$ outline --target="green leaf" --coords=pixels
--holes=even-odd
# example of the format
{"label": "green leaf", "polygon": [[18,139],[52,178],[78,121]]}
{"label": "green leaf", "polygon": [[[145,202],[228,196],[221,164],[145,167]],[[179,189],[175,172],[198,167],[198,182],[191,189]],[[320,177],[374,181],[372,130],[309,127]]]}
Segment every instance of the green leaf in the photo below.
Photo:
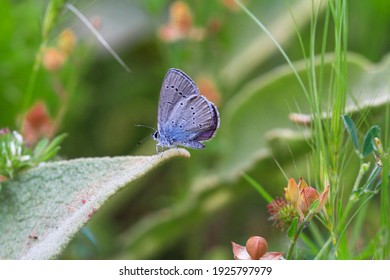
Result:
{"label": "green leaf", "polygon": [[47,150],[49,151],[55,148],[63,141],[66,136],[67,138],[67,134],[66,133],[62,133],[64,134],[61,134],[57,136],[53,139],[51,140],[46,149]]}
{"label": "green leaf", "polygon": [[364,157],[368,155],[372,152],[373,152],[375,147],[374,144],[374,138],[380,136],[380,127],[378,126],[372,126],[366,134],[364,140],[363,145],[363,149],[362,153]]}
{"label": "green leaf", "polygon": [[41,139],[36,145],[34,149],[33,154],[35,159],[39,159],[41,157],[45,150],[49,142],[49,140],[45,138],[43,139]]}
{"label": "green leaf", "polygon": [[49,160],[51,158],[56,155],[56,154],[60,149],[60,144],[67,135],[66,133],[59,135],[49,142],[49,140],[45,139],[43,139],[39,142],[34,150],[34,156],[35,160],[37,163]]}
{"label": "green leaf", "polygon": [[289,238],[291,239],[289,240],[293,240],[297,231],[298,225],[298,218],[295,218],[292,223],[290,227],[289,228],[287,233]]}
{"label": "green leaf", "polygon": [[164,161],[177,156],[189,157],[189,153],[183,149],[172,149],[161,154],[150,156],[143,156],[104,158],[84,158],[75,160],[46,163],[22,173],[14,180],[3,182],[0,194],[0,259],[50,259],[58,255],[74,235],[85,224],[110,196],[129,183],[139,178]]}
{"label": "green leaf", "polygon": [[350,136],[353,143],[356,151],[359,152],[360,150],[355,123],[353,121],[348,115],[343,115],[342,118],[344,122],[345,127]]}

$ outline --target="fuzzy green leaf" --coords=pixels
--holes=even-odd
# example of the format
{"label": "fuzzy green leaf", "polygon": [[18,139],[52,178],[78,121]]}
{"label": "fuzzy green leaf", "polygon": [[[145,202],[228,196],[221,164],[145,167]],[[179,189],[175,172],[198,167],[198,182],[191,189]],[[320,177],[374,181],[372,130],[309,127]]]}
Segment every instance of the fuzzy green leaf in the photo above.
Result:
{"label": "fuzzy green leaf", "polygon": [[102,205],[106,200],[124,186],[142,176],[159,164],[175,156],[189,157],[189,153],[183,149],[172,149],[158,155],[150,156],[143,156],[104,158],[87,158],[65,161],[46,163],[22,173],[14,180],[10,180],[2,183],[2,189],[0,193],[0,259],[49,259],[57,256],[74,235],[92,216]]}
{"label": "fuzzy green leaf", "polygon": [[373,152],[375,147],[374,145],[374,141],[373,139],[380,136],[380,127],[378,126],[372,126],[366,134],[364,140],[363,145],[363,149],[362,153],[364,157],[368,155],[372,152]]}
{"label": "fuzzy green leaf", "polygon": [[343,115],[342,118],[344,122],[345,127],[347,131],[350,136],[353,143],[356,151],[359,152],[360,150],[355,123],[353,121],[348,115]]}

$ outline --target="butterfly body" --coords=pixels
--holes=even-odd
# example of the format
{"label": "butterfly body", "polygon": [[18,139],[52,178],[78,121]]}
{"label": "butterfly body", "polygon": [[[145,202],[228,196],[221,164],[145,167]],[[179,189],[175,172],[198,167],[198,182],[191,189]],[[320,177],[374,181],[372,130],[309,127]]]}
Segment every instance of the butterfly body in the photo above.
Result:
{"label": "butterfly body", "polygon": [[196,149],[203,149],[205,146],[202,142],[209,140],[213,137],[219,125],[219,114],[216,106],[205,97],[201,95],[197,87],[190,77],[180,70],[172,68],[168,70],[161,87],[158,111],[158,129],[152,136],[158,142],[157,147],[166,148],[181,146]]}

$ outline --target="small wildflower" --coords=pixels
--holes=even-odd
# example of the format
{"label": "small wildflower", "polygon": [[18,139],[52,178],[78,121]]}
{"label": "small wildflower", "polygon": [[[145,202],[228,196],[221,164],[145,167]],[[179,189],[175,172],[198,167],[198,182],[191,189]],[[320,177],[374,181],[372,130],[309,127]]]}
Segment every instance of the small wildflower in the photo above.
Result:
{"label": "small wildflower", "polygon": [[24,162],[31,160],[31,156],[29,155],[23,155],[25,156],[21,156],[20,159],[23,163]]}
{"label": "small wildflower", "polygon": [[188,5],[185,3],[181,1],[176,1],[171,5],[170,10],[170,23],[177,28],[180,32],[185,33],[189,32],[191,30],[193,21],[191,11]]}
{"label": "small wildflower", "polygon": [[206,75],[201,75],[197,80],[197,84],[201,93],[209,100],[215,104],[218,105],[220,104],[221,96],[220,92],[219,92],[215,83],[212,79],[212,78]]}
{"label": "small wildflower", "polygon": [[100,29],[102,26],[102,20],[100,16],[95,15],[91,17],[90,20],[91,23],[95,29]]}
{"label": "small wildflower", "polygon": [[73,50],[75,45],[76,37],[74,33],[71,29],[65,29],[58,37],[56,46],[46,48],[43,52],[43,59],[42,63],[45,68],[50,71],[56,71],[60,70]]}
{"label": "small wildflower", "polygon": [[18,143],[19,144],[23,144],[24,140],[23,141],[23,136],[16,131],[13,131],[14,138],[15,138]]}
{"label": "small wildflower", "polygon": [[50,71],[56,71],[60,69],[63,65],[66,59],[66,55],[60,50],[56,48],[51,47],[44,50],[43,57],[43,64],[46,69]]}
{"label": "small wildflower", "polygon": [[187,38],[198,41],[202,40],[204,37],[204,29],[195,27],[193,25],[192,13],[189,7],[185,2],[179,1],[174,1],[170,7],[169,16],[169,22],[161,27],[159,31],[159,36],[163,41],[168,42],[172,42]]}
{"label": "small wildflower", "polygon": [[9,144],[9,148],[11,155],[15,156],[16,154],[16,146],[14,142],[12,142]]}
{"label": "small wildflower", "polygon": [[7,128],[3,128],[1,129],[0,130],[0,136],[3,135],[10,133],[10,130]]}
{"label": "small wildflower", "polygon": [[0,135],[0,176],[7,178],[13,178],[14,173],[15,169],[20,169],[31,165],[29,161],[30,157],[29,151],[24,149],[24,141],[22,135],[15,131],[11,131],[2,129],[2,133]]}
{"label": "small wildflower", "polygon": [[234,0],[222,0],[223,5],[231,11],[233,12],[237,12],[239,9],[239,7]]}
{"label": "small wildflower", "polygon": [[28,146],[24,140],[22,135],[15,131],[11,131],[8,129],[0,129],[0,183],[9,179],[13,179],[18,172],[37,165],[41,162],[46,161],[55,156],[59,149],[59,145],[66,135],[59,135],[50,142],[46,139],[41,139],[37,144],[34,149],[30,146]]}
{"label": "small wildflower", "polygon": [[302,212],[302,213],[307,214],[309,211],[312,204],[319,199],[319,195],[317,191],[317,190],[312,187],[308,187],[304,189],[300,192],[298,207]]}
{"label": "small wildflower", "polygon": [[208,23],[208,29],[210,32],[211,33],[218,33],[221,29],[221,25],[222,25],[219,19],[211,19]]}
{"label": "small wildflower", "polygon": [[329,186],[326,187],[324,191],[320,194],[314,188],[310,186],[301,178],[297,184],[293,178],[290,178],[287,187],[284,188],[285,194],[285,198],[277,198],[267,205],[268,212],[270,213],[270,220],[278,227],[284,229],[290,226],[294,219],[298,218],[302,221],[309,211],[312,205],[316,200],[320,202],[315,210],[315,213],[319,213],[323,208],[327,200],[329,190]]}
{"label": "small wildflower", "polygon": [[283,259],[283,252],[267,252],[268,246],[267,241],[263,237],[257,236],[251,236],[247,241],[245,246],[240,245],[232,241],[232,248],[234,256],[234,259],[239,260],[278,260]]}
{"label": "small wildflower", "polygon": [[329,186],[326,187],[324,191],[320,196],[317,191],[317,190],[310,186],[308,186],[306,182],[301,178],[299,182],[298,187],[300,191],[298,203],[298,208],[303,214],[307,214],[309,211],[311,206],[315,201],[320,200],[320,202],[318,208],[316,209],[316,213],[318,213],[322,210],[325,203],[326,202],[329,191]]}
{"label": "small wildflower", "polygon": [[50,117],[47,111],[46,105],[42,102],[38,102],[28,111],[24,120],[22,128],[22,133],[25,139],[27,144],[30,145],[34,144],[41,138],[51,138],[54,134],[56,129],[55,128],[54,122]]}
{"label": "small wildflower", "polygon": [[282,198],[277,198],[267,205],[267,208],[270,215],[270,219],[274,224],[277,228],[285,229],[286,228],[290,226],[292,222],[298,215],[298,213],[297,208],[284,199]]}
{"label": "small wildflower", "polygon": [[76,37],[74,33],[70,28],[66,29],[59,35],[58,42],[58,48],[67,56],[73,51],[76,39]]}

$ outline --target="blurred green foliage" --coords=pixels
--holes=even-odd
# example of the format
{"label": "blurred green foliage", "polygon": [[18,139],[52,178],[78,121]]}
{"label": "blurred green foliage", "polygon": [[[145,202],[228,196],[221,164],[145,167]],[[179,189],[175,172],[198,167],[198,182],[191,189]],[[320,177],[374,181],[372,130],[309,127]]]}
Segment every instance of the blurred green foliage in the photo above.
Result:
{"label": "blurred green foliage", "polygon": [[[230,240],[243,244],[250,235],[260,235],[266,238],[272,251],[287,251],[288,237],[271,226],[266,211],[266,203],[240,176],[240,172],[245,171],[258,181],[274,196],[281,196],[287,181],[276,163],[276,159],[288,177],[303,177],[308,175],[306,155],[310,150],[301,132],[291,133],[297,127],[287,119],[291,112],[309,113],[307,104],[297,82],[280,54],[259,28],[239,9],[226,6],[226,1],[186,1],[192,14],[192,26],[198,29],[199,37],[189,37],[171,42],[162,39],[159,32],[169,21],[171,1],[140,0],[136,1],[77,1],[73,3],[88,18],[101,21],[97,29],[130,68],[132,73],[127,73],[99,43],[74,14],[64,8],[58,17],[57,23],[49,35],[47,47],[55,46],[62,31],[69,28],[76,34],[76,45],[62,67],[56,71],[48,71],[44,66],[38,71],[30,106],[40,100],[44,101],[52,118],[59,120],[58,133],[65,132],[69,135],[62,145],[61,156],[65,159],[85,157],[128,155],[149,155],[155,153],[155,143],[150,140],[136,144],[153,131],[134,125],[139,124],[156,127],[158,98],[162,80],[167,70],[172,67],[180,68],[191,76],[198,85],[201,77],[206,77],[217,89],[216,102],[221,114],[221,129],[205,150],[191,152],[192,158],[184,162],[169,162],[136,183],[135,187],[120,191],[97,213],[87,226],[96,243],[80,233],[63,254],[63,258],[76,258],[232,259]],[[32,75],[34,62],[41,43],[41,29],[47,1],[1,1],[0,48],[0,128],[21,129],[26,92]],[[351,94],[362,92],[354,87],[359,84],[367,69],[373,66],[369,61],[380,62],[390,50],[390,39],[386,34],[390,27],[390,2],[385,0],[353,1],[349,8],[349,51],[359,54],[350,64],[352,81],[348,88]],[[302,59],[302,51],[291,15],[296,16],[297,26],[305,44],[310,40],[310,10],[308,1],[262,1],[246,1],[246,5],[270,30],[281,43],[291,59],[295,61]],[[388,63],[384,62],[372,71],[384,73],[380,78],[386,86]],[[370,120],[380,122],[383,117],[381,108]],[[319,39],[324,19],[320,13],[318,25]],[[370,225],[366,225],[363,235],[372,236]],[[330,33],[327,50],[332,53],[332,35]],[[364,91],[368,91],[375,78],[365,84]],[[356,163],[351,161],[351,174],[356,170]],[[278,133],[277,129],[287,129],[287,133]],[[345,182],[353,180],[346,175]],[[318,54],[322,44],[318,41]]]}

